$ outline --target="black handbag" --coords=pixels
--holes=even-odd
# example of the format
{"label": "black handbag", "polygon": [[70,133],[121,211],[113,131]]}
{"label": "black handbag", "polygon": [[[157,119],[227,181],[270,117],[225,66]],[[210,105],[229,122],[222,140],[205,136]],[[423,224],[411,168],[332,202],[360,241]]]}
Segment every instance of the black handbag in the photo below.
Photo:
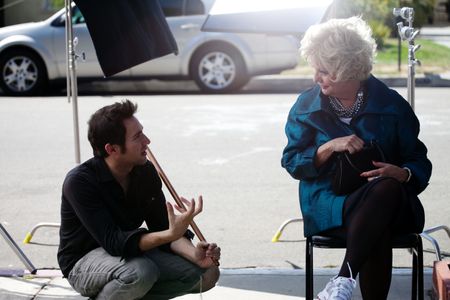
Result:
{"label": "black handbag", "polygon": [[335,157],[336,169],[333,180],[332,185],[333,192],[337,195],[348,195],[366,183],[367,183],[367,179],[360,176],[361,173],[367,171],[372,170],[376,168],[371,161],[385,162],[385,157],[380,147],[375,141],[371,141],[370,145],[365,146],[361,151],[351,154],[347,151],[337,153]]}

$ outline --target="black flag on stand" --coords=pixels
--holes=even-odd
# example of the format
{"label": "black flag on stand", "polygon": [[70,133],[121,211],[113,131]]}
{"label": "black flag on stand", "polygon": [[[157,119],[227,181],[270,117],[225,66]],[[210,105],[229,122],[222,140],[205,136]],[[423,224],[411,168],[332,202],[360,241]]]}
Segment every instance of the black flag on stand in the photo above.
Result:
{"label": "black flag on stand", "polygon": [[149,60],[173,53],[177,54],[178,50],[176,42],[170,30],[159,2],[159,0],[74,0],[84,17],[93,42],[100,65],[106,78]]}

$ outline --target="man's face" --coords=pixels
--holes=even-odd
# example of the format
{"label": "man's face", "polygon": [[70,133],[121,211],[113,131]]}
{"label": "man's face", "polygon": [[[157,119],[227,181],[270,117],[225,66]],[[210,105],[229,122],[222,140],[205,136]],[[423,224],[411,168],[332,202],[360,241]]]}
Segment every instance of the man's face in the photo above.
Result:
{"label": "man's face", "polygon": [[151,142],[143,132],[143,127],[140,123],[134,116],[130,118],[126,119],[123,122],[126,129],[125,141],[125,145],[121,156],[121,160],[132,165],[140,165],[144,164],[147,160],[146,155],[146,151],[147,147]]}

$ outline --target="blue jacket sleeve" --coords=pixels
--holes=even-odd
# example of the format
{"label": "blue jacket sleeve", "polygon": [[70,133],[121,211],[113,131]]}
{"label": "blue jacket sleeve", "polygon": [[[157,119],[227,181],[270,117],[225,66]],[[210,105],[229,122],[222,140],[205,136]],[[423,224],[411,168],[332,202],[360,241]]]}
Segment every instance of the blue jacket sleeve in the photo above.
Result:
{"label": "blue jacket sleeve", "polygon": [[414,190],[416,194],[420,194],[427,186],[432,173],[432,165],[430,161],[427,157],[427,149],[423,142],[419,140],[418,136],[420,131],[420,125],[418,120],[411,107],[405,102],[406,104],[402,110],[398,127],[398,134],[401,152],[400,150],[401,167],[406,167],[410,169],[412,173],[412,176],[408,184]]}
{"label": "blue jacket sleeve", "polygon": [[284,150],[281,162],[282,165],[293,178],[301,180],[304,179],[312,179],[318,177],[321,171],[314,166],[314,159],[318,146],[315,142],[316,133],[316,129],[300,121],[300,117],[296,112],[297,104],[292,107],[292,108],[288,116],[288,119],[285,127],[285,131],[288,141],[287,145]]}

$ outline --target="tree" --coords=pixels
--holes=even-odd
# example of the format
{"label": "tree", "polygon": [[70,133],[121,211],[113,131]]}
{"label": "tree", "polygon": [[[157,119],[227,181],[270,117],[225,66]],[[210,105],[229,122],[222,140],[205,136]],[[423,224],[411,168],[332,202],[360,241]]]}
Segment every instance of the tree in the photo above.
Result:
{"label": "tree", "polygon": [[413,7],[415,11],[414,22],[414,27],[421,27],[426,24],[429,24],[433,22],[434,9],[436,4],[436,0],[399,0],[402,7],[404,6]]}
{"label": "tree", "polygon": [[414,24],[413,24],[415,28],[419,28],[430,21],[430,17],[433,13],[436,0],[335,0],[327,18],[344,18],[357,15],[361,16],[365,20],[366,20],[372,29],[374,37],[377,42],[378,47],[382,48],[384,44],[384,40],[397,32],[396,20],[393,14],[393,9],[407,6],[409,7],[413,7],[415,11]]}
{"label": "tree", "polygon": [[51,5],[53,9],[57,10],[63,8],[65,3],[65,1],[63,0],[50,0]]}

